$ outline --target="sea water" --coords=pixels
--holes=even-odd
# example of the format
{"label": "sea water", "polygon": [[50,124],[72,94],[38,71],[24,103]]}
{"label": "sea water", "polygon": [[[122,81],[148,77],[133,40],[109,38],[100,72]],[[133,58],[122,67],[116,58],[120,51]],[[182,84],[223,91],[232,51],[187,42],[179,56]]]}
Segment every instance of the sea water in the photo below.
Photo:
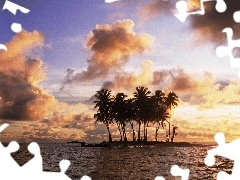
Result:
{"label": "sea water", "polygon": [[[211,180],[216,179],[217,173],[220,171],[225,171],[230,173],[233,165],[233,161],[217,156],[215,165],[213,167],[209,167],[204,164],[204,159],[207,154],[207,150],[211,149],[211,146],[201,147],[161,147],[157,146],[141,147],[82,147],[78,144],[66,144],[68,143],[56,144],[40,144],[41,152],[43,159],[43,171],[51,171],[60,172],[59,163],[62,159],[66,159],[70,160],[71,164],[66,173],[72,180],[79,180],[84,175],[88,175],[94,180],[153,180],[157,176],[162,176],[167,180],[180,180],[180,177],[173,177],[170,172],[171,166],[175,164],[183,168],[190,168],[190,174],[189,179],[198,179]],[[21,145],[21,150],[12,155],[21,166],[33,157],[26,149],[27,145]]]}

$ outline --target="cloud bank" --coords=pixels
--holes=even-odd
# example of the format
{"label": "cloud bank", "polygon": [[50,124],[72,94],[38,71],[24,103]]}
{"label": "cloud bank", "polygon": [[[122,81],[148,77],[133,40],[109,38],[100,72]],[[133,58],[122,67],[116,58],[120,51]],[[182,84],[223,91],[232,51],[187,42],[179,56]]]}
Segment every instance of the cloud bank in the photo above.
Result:
{"label": "cloud bank", "polygon": [[9,119],[21,120],[25,119],[37,119],[43,117],[48,116],[50,112],[54,110],[53,106],[57,103],[54,97],[50,95],[45,91],[38,86],[37,84],[43,80],[45,76],[44,72],[42,69],[42,61],[38,57],[34,55],[43,45],[44,38],[42,34],[37,31],[29,32],[23,31],[17,34],[10,42],[6,43],[8,50],[7,52],[3,51],[0,52],[0,75],[1,73],[0,80],[0,118]]}
{"label": "cloud bank", "polygon": [[[43,61],[39,58],[37,54],[40,54],[41,50],[44,45],[44,36],[37,31],[29,32],[23,31],[17,34],[11,41],[6,44],[8,51],[0,51],[0,118],[10,120],[29,120],[31,121],[36,120],[49,119],[47,124],[57,126],[64,126],[81,120],[89,116],[87,107],[81,104],[72,107],[67,105],[68,104],[60,102],[53,96],[39,86],[39,83],[44,80],[45,76],[43,65]],[[86,114],[82,113],[86,111]]]}
{"label": "cloud bank", "polygon": [[11,124],[10,128],[2,136],[6,141],[17,140],[25,142],[34,140],[39,141],[46,139],[50,141],[79,139],[92,136],[87,133],[94,129],[94,124],[93,113],[90,107],[80,103],[73,106],[58,101],[55,97],[39,86],[39,83],[43,81],[45,77],[43,62],[40,58],[41,53],[44,46],[44,35],[35,30],[36,31],[31,32],[23,31],[15,35],[12,40],[5,44],[9,51],[0,51],[0,118],[2,122],[7,122]]}

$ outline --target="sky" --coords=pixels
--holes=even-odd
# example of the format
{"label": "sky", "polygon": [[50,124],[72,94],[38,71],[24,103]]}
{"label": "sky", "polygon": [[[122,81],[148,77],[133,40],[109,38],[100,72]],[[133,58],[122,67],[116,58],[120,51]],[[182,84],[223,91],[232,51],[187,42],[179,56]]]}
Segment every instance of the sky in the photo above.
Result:
{"label": "sky", "polygon": [[[177,13],[175,5],[177,1],[145,0],[121,0],[111,3],[106,3],[102,0],[71,0],[71,2],[63,0],[11,0],[15,3],[30,10],[30,12],[25,14],[18,11],[15,16],[7,10],[2,10],[0,14],[0,44],[7,45],[8,51],[0,50],[0,114],[1,122],[7,122],[11,124],[0,137],[5,141],[17,140],[24,142],[34,141],[41,142],[60,142],[74,140],[90,142],[100,142],[108,139],[108,134],[104,125],[95,123],[93,115],[96,111],[92,102],[94,94],[103,87],[109,88],[114,95],[118,92],[123,92],[131,97],[137,86],[145,86],[153,93],[160,88],[166,93],[173,91],[177,94],[180,100],[177,107],[172,110],[170,120],[174,125],[179,126],[176,141],[200,142],[213,140],[214,135],[218,132],[224,132],[228,141],[239,137],[240,117],[240,83],[238,75],[239,68],[231,68],[228,57],[220,58],[216,56],[216,48],[227,43],[226,34],[221,31],[226,27],[231,27],[234,31],[234,38],[238,40],[240,33],[238,29],[239,24],[234,21],[232,16],[235,11],[240,10],[240,5],[237,0],[227,1],[227,11],[219,14],[214,8],[216,1],[205,3],[205,15],[189,15],[185,22],[181,22],[173,15]],[[197,11],[200,6],[198,0],[192,0],[188,2],[188,11]],[[21,23],[23,30],[19,33],[15,33],[10,29],[13,22]],[[116,125],[111,125],[110,130],[116,140],[120,138]],[[154,139],[155,130],[153,125],[149,130],[149,140]],[[159,140],[165,140],[165,130],[160,130]],[[235,49],[234,53],[237,58],[239,49]],[[129,125],[128,130],[128,136],[131,136]],[[5,2],[0,2],[2,8]]]}

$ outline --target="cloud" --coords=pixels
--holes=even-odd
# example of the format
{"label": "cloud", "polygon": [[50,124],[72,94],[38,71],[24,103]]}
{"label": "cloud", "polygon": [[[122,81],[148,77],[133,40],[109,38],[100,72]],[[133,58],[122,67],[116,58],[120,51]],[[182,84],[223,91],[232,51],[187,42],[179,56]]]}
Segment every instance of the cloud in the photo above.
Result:
{"label": "cloud", "polygon": [[18,119],[7,120],[3,120],[0,122],[6,122],[12,125],[4,131],[3,140],[8,141],[17,140],[25,142],[34,141],[40,142],[49,141],[66,141],[84,139],[88,134],[90,132],[95,128],[93,113],[90,107],[79,103],[79,104],[72,106],[66,104],[62,104],[66,106],[60,110],[60,108],[52,112],[52,114],[47,118],[37,121],[25,121],[27,120],[18,121]]}
{"label": "cloud", "polygon": [[183,68],[179,67],[176,71],[175,73],[176,75],[172,77],[170,89],[171,89],[174,91],[181,93],[192,93],[197,94],[202,93],[206,93],[214,86],[215,82],[216,81],[214,76],[210,73],[205,71],[202,78],[197,77],[197,74],[189,73],[185,72]]}
{"label": "cloud", "polygon": [[[103,83],[101,88],[105,88],[109,89],[115,93],[120,92],[124,92],[128,95],[130,91],[131,93],[129,94],[132,94],[136,87],[139,86],[143,86],[147,87],[153,91],[157,89],[162,89],[167,86],[167,85],[171,79],[172,73],[173,70],[169,70],[161,69],[163,70],[154,71],[153,68],[154,65],[152,61],[148,60],[144,60],[142,63],[141,71],[137,74],[133,72],[122,71],[113,76],[112,80],[106,81]],[[96,98],[93,97],[89,99],[93,100],[92,101]]]}
{"label": "cloud", "polygon": [[42,68],[42,62],[37,55],[39,51],[43,46],[44,38],[42,34],[37,31],[29,32],[23,31],[17,34],[10,42],[6,43],[8,50],[7,52],[3,51],[0,52],[1,59],[0,60],[0,86],[1,84],[0,93],[0,117],[6,119],[24,120],[29,119],[36,119],[47,116],[55,108],[53,108],[56,103],[55,98],[36,85],[44,79],[45,74]]}
{"label": "cloud", "polygon": [[59,110],[54,112],[50,118],[48,119],[43,120],[42,122],[54,127],[60,127],[76,129],[82,129],[86,130],[93,129],[95,120],[94,121],[92,107],[90,106],[85,105],[81,103],[79,103],[75,105],[70,105],[64,104],[64,108],[60,109]]}
{"label": "cloud", "polygon": [[238,106],[224,105],[215,109],[207,109],[199,110],[198,106],[192,106],[186,105],[188,106],[184,106],[176,108],[174,112],[175,116],[172,122],[179,127],[178,129],[179,135],[175,138],[184,140],[188,139],[188,141],[202,142],[207,141],[214,141],[214,135],[219,132],[224,132],[228,140],[237,138],[236,134],[238,134],[237,128],[239,125],[239,110]]}
{"label": "cloud", "polygon": [[203,96],[205,94],[209,93],[214,88],[224,88],[216,82],[216,78],[210,72],[205,72],[201,75],[193,73],[186,72],[183,68],[179,67],[176,69],[169,69],[153,70],[153,62],[149,60],[143,61],[141,70],[139,74],[132,72],[122,72],[115,75],[112,80],[103,83],[102,88],[112,89],[113,93],[118,92],[126,92],[126,93],[134,91],[136,86],[144,86],[149,88],[153,92],[158,89],[164,90],[165,92],[173,91],[177,93],[179,97],[183,98],[183,100],[189,101],[189,99],[194,100],[194,96],[199,100],[199,96]]}
{"label": "cloud", "polygon": [[124,72],[117,74],[114,78],[112,86],[114,86],[114,89],[122,89],[129,90],[134,88],[137,86],[146,86],[150,85],[153,79],[153,72],[152,67],[153,69],[153,64],[151,61],[147,60],[144,60],[142,64],[142,69],[139,75],[135,75],[134,73]]}
{"label": "cloud", "polygon": [[41,49],[44,45],[44,36],[37,31],[29,32],[23,31],[17,34],[11,41],[6,44],[8,51],[0,51],[0,119],[19,120],[41,120],[45,118],[48,118],[52,125],[64,126],[68,123],[72,123],[79,119],[79,121],[86,119],[87,115],[83,114],[83,111],[87,112],[87,108],[83,105],[77,105],[73,107],[68,106],[66,103],[59,102],[55,97],[37,85],[45,79],[45,73],[43,69],[43,62],[39,58],[41,51]]}
{"label": "cloud", "polygon": [[[191,28],[196,31],[199,35],[198,37],[198,41],[200,40],[203,42],[212,42],[216,44],[217,45],[226,43],[226,36],[222,31],[225,27],[230,27],[234,29],[234,34],[235,38],[240,38],[240,36],[239,25],[234,21],[233,16],[234,12],[238,11],[240,10],[239,1],[237,0],[233,0],[229,1],[225,1],[225,2],[227,6],[227,10],[226,11],[222,13],[218,13],[215,9],[215,7],[216,1],[212,1],[206,2],[204,4],[205,10],[205,14],[203,15],[195,15],[189,16],[190,24]],[[193,8],[197,9],[199,8],[199,4],[197,0],[192,0],[191,2]]]}
{"label": "cloud", "polygon": [[160,85],[163,83],[167,82],[168,81],[173,77],[173,74],[174,70],[169,70],[161,69],[163,70],[155,71],[153,73],[153,82],[152,80],[153,85],[159,86]]}
{"label": "cloud", "polygon": [[47,142],[45,141],[52,142],[64,142],[72,140],[78,140],[85,137],[86,133],[82,130],[84,129],[77,129],[71,128],[71,129],[60,127],[53,127],[48,125],[44,123],[34,123],[30,121],[31,122],[12,121],[11,125],[6,129],[2,135],[2,140],[3,138],[5,142],[10,142],[14,140],[20,142],[30,142],[34,141],[39,142]]}
{"label": "cloud", "polygon": [[63,81],[62,85],[60,89],[60,91],[63,91],[65,87],[67,84],[70,85],[71,85],[73,81],[74,71],[73,69],[69,68],[66,70],[66,74],[67,73]]}
{"label": "cloud", "polygon": [[223,104],[228,105],[236,105],[240,104],[240,81],[232,82],[227,82],[229,83],[217,81],[217,78],[208,72],[204,72],[202,76],[197,74],[186,72],[184,69],[180,68],[175,71],[175,75],[171,76],[171,84],[164,88],[175,92],[183,100],[191,104],[198,104],[200,109],[205,109],[214,108],[218,106]]}
{"label": "cloud", "polygon": [[[37,31],[29,32],[23,31],[16,35],[10,42],[6,43],[8,51],[0,51],[0,118],[11,122],[11,128],[6,133],[4,137],[5,141],[10,140],[30,141],[34,140],[39,141],[43,141],[47,139],[49,141],[73,139],[80,139],[85,137],[86,135],[85,131],[89,131],[94,129],[94,125],[93,112],[91,112],[91,107],[89,107],[80,103],[73,106],[60,102],[53,96],[39,86],[39,83],[44,80],[45,74],[43,66],[43,62],[40,58],[41,50],[44,45],[44,36]],[[68,73],[72,73],[70,69]]]}
{"label": "cloud", "polygon": [[155,38],[144,32],[137,34],[133,31],[134,23],[132,20],[127,19],[127,20],[118,21],[111,25],[106,24],[102,25],[97,25],[95,29],[87,36],[86,41],[86,48],[90,50],[91,55],[88,61],[88,69],[76,74],[71,78],[75,82],[79,82],[97,79],[98,78],[104,78],[108,76],[111,72],[115,71],[120,68],[128,62],[131,56],[141,54],[150,47]]}
{"label": "cloud", "polygon": [[[163,90],[166,94],[170,91],[174,91],[178,96],[180,98],[181,104],[188,103],[188,105],[198,105],[199,109],[203,109],[214,108],[219,105],[224,104],[240,104],[240,82],[225,82],[217,81],[217,77],[207,71],[202,74],[188,72],[179,66],[177,69],[167,70],[166,69],[155,71],[153,69],[153,64],[150,60],[143,61],[142,68],[139,74],[136,74],[132,72],[123,72],[115,75],[112,80],[104,82],[101,88],[106,88],[112,91],[113,95],[119,92],[123,92],[128,95],[131,96],[137,86],[143,86],[148,87],[151,92],[154,93],[154,91],[159,89]],[[91,103],[95,100],[94,95],[91,99]]]}
{"label": "cloud", "polygon": [[170,13],[172,13],[173,8],[175,5],[176,1],[172,1],[168,0],[169,1],[161,0],[152,0],[149,2],[141,2],[137,9],[137,16],[141,18],[143,20],[147,20],[151,18],[153,18],[160,15],[170,15]]}
{"label": "cloud", "polygon": [[[217,12],[215,8],[216,1],[208,1],[204,3],[205,15],[189,15],[185,23],[189,25],[189,27],[193,30],[195,39],[197,44],[208,43],[213,43],[217,46],[225,44],[227,41],[226,35],[222,31],[224,28],[229,27],[233,29],[234,33],[234,39],[239,39],[240,35],[239,24],[236,23],[233,18],[233,15],[235,12],[240,10],[239,1],[237,0],[224,1],[227,6],[227,10],[222,13]],[[138,7],[137,14],[138,17],[144,20],[151,18],[156,17],[167,15],[172,16],[177,13],[176,6],[175,7],[177,1],[173,1],[169,0],[167,1],[155,0],[151,0],[148,2],[141,3]],[[200,0],[189,0],[188,3],[188,11],[191,12],[200,10]]]}
{"label": "cloud", "polygon": [[209,108],[213,108],[220,104],[226,104],[239,105],[240,103],[240,82],[234,82],[236,83],[231,83],[226,86],[222,89],[221,89],[217,86],[208,93],[204,95],[204,97],[205,103],[201,104],[200,108],[203,109]]}
{"label": "cloud", "polygon": [[[21,31],[23,32],[17,34],[10,42],[6,43],[8,50],[7,52],[3,51],[0,52],[1,57],[0,64],[0,71],[4,73],[7,73],[15,71],[20,71],[24,72],[27,79],[30,83],[36,83],[43,79],[44,78],[44,74],[41,69],[42,63],[36,56],[32,58],[33,54],[33,50],[35,50],[35,54],[38,54],[36,53],[43,45],[43,35],[38,32],[39,31],[34,31],[31,33],[25,31]],[[25,60],[28,59],[27,61]]]}

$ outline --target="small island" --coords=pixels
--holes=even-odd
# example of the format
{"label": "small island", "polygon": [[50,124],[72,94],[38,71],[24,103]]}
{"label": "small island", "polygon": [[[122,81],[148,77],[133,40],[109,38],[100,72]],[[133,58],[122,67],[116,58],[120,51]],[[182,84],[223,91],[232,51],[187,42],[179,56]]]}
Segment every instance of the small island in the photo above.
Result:
{"label": "small island", "polygon": [[[127,95],[121,92],[116,94],[116,96],[112,96],[110,89],[104,88],[97,92],[95,96],[96,100],[94,101],[95,107],[94,107],[97,111],[94,115],[95,123],[102,123],[106,126],[108,133],[109,139],[107,144],[111,145],[115,144],[124,145],[152,145],[168,143],[173,143],[174,139],[177,134],[177,126],[171,124],[170,120],[169,120],[172,108],[178,106],[178,96],[173,92],[169,92],[166,97],[162,90],[156,90],[154,95],[145,87],[138,86],[133,94],[133,97],[126,99]],[[109,126],[111,124],[116,124],[119,132],[120,137],[119,141],[113,141]],[[148,141],[148,129],[150,125],[155,125],[155,141]],[[164,129],[166,132],[166,142],[159,142],[157,138],[158,136],[158,132],[160,128]],[[126,125],[130,123],[132,134],[132,138],[129,142],[126,131]],[[134,125],[138,125],[137,135]],[[142,128],[143,134],[141,136],[141,128]],[[186,143],[176,143],[179,144],[188,144]],[[171,126],[172,128],[172,135],[171,132]]]}
{"label": "small island", "polygon": [[[94,109],[97,109],[97,111],[94,115],[95,123],[102,123],[106,126],[108,133],[109,141],[104,141],[100,143],[88,143],[77,141],[71,141],[66,143],[74,144],[78,144],[82,147],[145,147],[149,146],[160,147],[194,147],[210,146],[202,144],[185,142],[174,142],[174,137],[178,134],[177,132],[178,126],[171,124],[171,121],[169,120],[172,107],[176,107],[178,104],[178,96],[173,92],[169,92],[167,96],[165,96],[164,92],[160,90],[156,90],[154,95],[153,93],[151,96],[151,92],[147,88],[138,86],[133,94],[133,98],[126,99],[127,95],[123,93],[117,93],[116,96],[112,96],[111,92],[108,88],[104,88],[97,92],[95,96],[96,100],[94,101],[95,105]],[[109,125],[112,124],[116,124],[121,139],[112,141],[112,134],[111,136]],[[151,125],[155,125],[155,141],[148,141],[148,129]],[[158,141],[158,132],[161,127],[166,133],[165,137],[165,141]],[[127,124],[130,124],[131,130],[132,137],[129,141],[129,135],[127,138],[127,132],[126,128]],[[137,137],[136,134],[136,130],[134,129],[134,125],[138,125]],[[141,127],[143,132],[143,138],[141,135]]]}
{"label": "small island", "polygon": [[213,145],[205,144],[194,143],[184,142],[172,142],[154,141],[141,142],[135,141],[136,142],[130,141],[116,141],[108,142],[104,141],[100,143],[88,143],[76,141],[71,141],[66,143],[73,144],[78,144],[82,147],[120,147],[126,147],[130,148],[137,147],[174,147],[202,147],[211,146]]}

